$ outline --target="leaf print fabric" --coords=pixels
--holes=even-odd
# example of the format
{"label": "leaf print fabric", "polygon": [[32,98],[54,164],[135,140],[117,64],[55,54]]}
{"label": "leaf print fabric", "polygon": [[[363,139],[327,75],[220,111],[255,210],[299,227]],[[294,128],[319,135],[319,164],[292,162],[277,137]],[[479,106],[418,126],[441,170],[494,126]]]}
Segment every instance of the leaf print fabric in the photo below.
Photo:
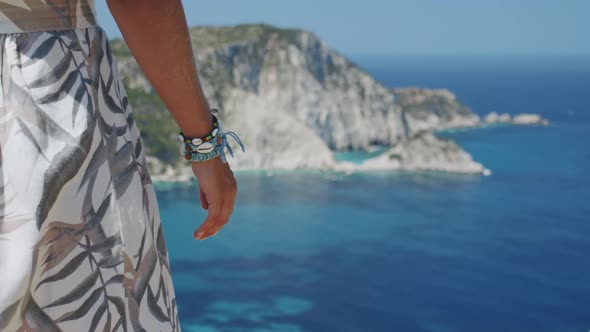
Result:
{"label": "leaf print fabric", "polygon": [[0,0],[0,33],[11,33],[41,31],[63,29],[77,29],[97,26],[94,0]]}
{"label": "leaf print fabric", "polygon": [[141,138],[105,32],[100,26],[85,28],[41,31],[22,33],[0,33],[0,331],[180,331],[177,307],[166,246],[156,196],[148,170]]}

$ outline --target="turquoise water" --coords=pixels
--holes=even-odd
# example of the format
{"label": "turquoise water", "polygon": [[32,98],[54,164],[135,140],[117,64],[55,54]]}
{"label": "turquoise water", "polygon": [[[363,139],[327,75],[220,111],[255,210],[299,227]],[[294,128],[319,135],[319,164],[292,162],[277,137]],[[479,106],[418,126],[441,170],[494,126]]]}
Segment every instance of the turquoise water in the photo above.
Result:
{"label": "turquoise water", "polygon": [[387,85],[436,85],[444,83],[477,111],[540,112],[554,122],[550,127],[498,127],[444,134],[455,139],[494,173],[489,177],[432,173],[383,173],[346,175],[330,173],[237,173],[240,188],[232,221],[215,237],[200,242],[192,240],[192,232],[207,215],[200,207],[196,185],[160,188],[157,192],[171,259],[183,331],[587,331],[590,327],[590,264],[586,256],[590,249],[590,204],[590,151],[587,146],[590,136],[590,103],[587,97],[590,75],[555,64],[556,70],[531,65],[516,73],[513,65],[481,63],[481,68],[474,65],[461,71],[442,61],[431,76],[405,63],[386,64],[368,60],[366,68]]}
{"label": "turquoise water", "polygon": [[334,156],[337,161],[343,161],[352,162],[356,164],[360,164],[363,160],[374,157],[378,156],[388,150],[389,147],[385,146],[376,146],[366,151],[340,151],[334,152]]}

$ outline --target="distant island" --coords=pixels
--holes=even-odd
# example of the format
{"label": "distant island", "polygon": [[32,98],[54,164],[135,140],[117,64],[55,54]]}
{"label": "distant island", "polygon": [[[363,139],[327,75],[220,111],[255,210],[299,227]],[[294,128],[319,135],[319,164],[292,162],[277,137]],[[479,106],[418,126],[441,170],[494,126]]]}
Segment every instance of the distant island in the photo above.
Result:
{"label": "distant island", "polygon": [[[445,89],[387,88],[362,69],[328,46],[311,32],[297,29],[283,29],[261,23],[219,27],[192,27],[190,32],[200,77],[210,105],[221,110],[219,117],[224,129],[237,132],[248,149],[244,154],[236,148],[235,158],[228,158],[233,170],[267,169],[272,170],[315,169],[350,172],[361,171],[422,171],[427,170],[460,173],[484,174],[489,171],[453,141],[436,135],[440,129],[476,128],[489,124],[544,125],[549,122],[535,114],[512,115],[491,113],[483,119],[459,102],[453,93]],[[124,85],[145,145],[149,169],[153,179],[158,181],[183,181],[193,177],[191,167],[181,158],[177,138],[178,127],[132,56],[122,39],[112,39],[110,44],[117,61]],[[367,150],[377,146],[388,146],[383,154],[358,164],[334,159],[334,151]]]}

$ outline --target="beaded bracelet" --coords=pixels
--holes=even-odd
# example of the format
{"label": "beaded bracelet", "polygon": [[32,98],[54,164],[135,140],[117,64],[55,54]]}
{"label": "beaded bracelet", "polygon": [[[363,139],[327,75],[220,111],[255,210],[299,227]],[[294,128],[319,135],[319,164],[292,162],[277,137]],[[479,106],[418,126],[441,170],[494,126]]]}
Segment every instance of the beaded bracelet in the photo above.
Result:
{"label": "beaded bracelet", "polygon": [[[244,153],[245,151],[244,146],[237,134],[231,131],[223,132],[220,124],[217,118],[213,114],[213,121],[214,123],[212,131],[208,134],[202,137],[186,137],[180,130],[178,138],[182,143],[181,151],[186,161],[200,162],[207,161],[220,155],[225,164],[227,161],[224,150],[227,146],[227,148],[233,158],[233,151],[231,147],[228,143],[226,135],[229,135],[237,141]],[[218,109],[212,108],[211,113],[217,113]]]}

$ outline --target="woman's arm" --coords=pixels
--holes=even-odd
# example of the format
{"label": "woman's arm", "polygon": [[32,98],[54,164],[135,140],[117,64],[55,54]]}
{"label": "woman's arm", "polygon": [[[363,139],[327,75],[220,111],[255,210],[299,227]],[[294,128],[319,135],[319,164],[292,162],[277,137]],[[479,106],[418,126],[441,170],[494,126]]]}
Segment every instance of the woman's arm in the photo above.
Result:
{"label": "woman's arm", "polygon": [[[188,136],[203,136],[212,130],[212,118],[209,106],[204,95],[198,76],[188,28],[181,0],[107,0],[107,4],[132,54],[184,134]],[[232,212],[237,191],[237,183],[228,163],[222,163],[220,156],[204,162],[192,162],[192,167],[199,185],[201,206],[209,211],[207,218],[194,233],[194,238],[203,239],[214,234],[227,223]]]}
{"label": "woman's arm", "polygon": [[184,134],[188,136],[203,136],[208,133],[212,125],[212,119],[209,106],[204,96],[198,77],[188,28],[181,0],[107,0],[107,4],[132,54],[169,111],[179,125]]}

